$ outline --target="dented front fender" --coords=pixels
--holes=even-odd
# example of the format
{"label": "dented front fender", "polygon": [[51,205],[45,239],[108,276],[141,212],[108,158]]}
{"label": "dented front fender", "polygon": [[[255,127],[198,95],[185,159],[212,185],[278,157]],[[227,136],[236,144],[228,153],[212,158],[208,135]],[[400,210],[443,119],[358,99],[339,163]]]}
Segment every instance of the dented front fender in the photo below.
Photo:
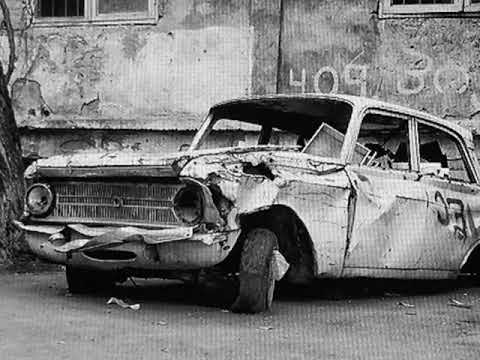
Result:
{"label": "dented front fender", "polygon": [[315,161],[303,154],[294,154],[265,153],[257,154],[251,153],[243,156],[208,158],[199,158],[187,164],[181,172],[181,176],[193,178],[203,182],[207,187],[220,189],[223,196],[231,202],[237,225],[241,216],[251,214],[280,204],[291,209],[303,221],[312,241],[313,254],[315,261],[316,276],[339,276],[342,270],[349,229],[349,208],[351,185],[342,165],[323,161]]}

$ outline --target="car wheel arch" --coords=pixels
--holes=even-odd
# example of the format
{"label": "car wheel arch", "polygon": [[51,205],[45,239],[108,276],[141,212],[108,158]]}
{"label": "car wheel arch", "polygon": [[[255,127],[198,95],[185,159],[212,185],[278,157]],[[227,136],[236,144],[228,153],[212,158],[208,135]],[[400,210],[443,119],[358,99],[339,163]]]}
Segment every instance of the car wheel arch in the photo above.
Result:
{"label": "car wheel arch", "polygon": [[459,269],[461,273],[465,274],[466,273],[472,273],[476,274],[480,276],[480,240],[479,240],[472,246],[471,246],[467,253],[464,257],[463,261],[462,261]]}
{"label": "car wheel arch", "polygon": [[290,265],[290,269],[286,276],[288,281],[295,282],[305,282],[313,279],[313,276],[316,272],[316,268],[313,243],[307,227],[301,219],[293,209],[285,205],[274,205],[251,213],[240,215],[240,224],[242,233],[237,244],[240,249],[242,245],[242,234],[246,234],[250,229],[257,228],[266,228],[274,232],[278,238],[280,251]]}

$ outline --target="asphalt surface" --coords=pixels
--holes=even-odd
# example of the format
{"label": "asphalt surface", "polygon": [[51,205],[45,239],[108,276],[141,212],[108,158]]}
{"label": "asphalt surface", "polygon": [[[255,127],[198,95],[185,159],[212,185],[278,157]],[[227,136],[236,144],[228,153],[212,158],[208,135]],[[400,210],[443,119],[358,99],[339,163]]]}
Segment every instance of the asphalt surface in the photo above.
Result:
{"label": "asphalt surface", "polygon": [[[37,360],[68,359],[254,359],[422,359],[474,360],[480,359],[480,288],[468,282],[397,284],[380,284],[362,281],[348,282],[320,283],[309,289],[284,289],[277,293],[272,312],[259,315],[241,315],[222,310],[229,298],[221,288],[209,287],[200,295],[183,285],[171,282],[136,280],[136,286],[130,283],[121,286],[112,294],[73,295],[67,293],[63,272],[20,273],[0,273],[0,360],[33,359]],[[140,306],[137,311],[106,303],[111,295]],[[458,301],[455,306],[449,305],[453,300]],[[469,308],[457,307],[468,304]]]}

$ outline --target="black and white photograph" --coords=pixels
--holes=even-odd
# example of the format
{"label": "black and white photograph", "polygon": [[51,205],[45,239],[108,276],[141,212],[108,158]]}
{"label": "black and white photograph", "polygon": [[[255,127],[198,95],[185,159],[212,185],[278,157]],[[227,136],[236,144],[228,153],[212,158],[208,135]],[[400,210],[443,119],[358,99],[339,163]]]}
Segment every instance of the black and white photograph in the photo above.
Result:
{"label": "black and white photograph", "polygon": [[480,13],[480,0],[0,0],[0,360],[127,360],[192,359],[433,360],[480,360]]}

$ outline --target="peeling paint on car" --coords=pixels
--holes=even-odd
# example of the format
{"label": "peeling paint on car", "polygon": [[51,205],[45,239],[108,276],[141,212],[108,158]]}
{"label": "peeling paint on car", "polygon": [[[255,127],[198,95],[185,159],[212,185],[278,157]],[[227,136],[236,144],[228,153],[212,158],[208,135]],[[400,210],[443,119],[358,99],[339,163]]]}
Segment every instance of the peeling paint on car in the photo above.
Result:
{"label": "peeling paint on car", "polygon": [[[137,265],[142,268],[184,270],[213,266],[226,259],[240,238],[244,219],[264,215],[271,209],[281,207],[294,213],[305,229],[313,262],[313,277],[353,277],[362,276],[396,278],[450,278],[459,273],[467,258],[480,243],[480,187],[478,183],[478,165],[474,160],[471,139],[465,131],[429,115],[371,100],[345,97],[345,101],[353,104],[354,110],[349,126],[353,129],[345,135],[345,150],[338,159],[306,153],[298,146],[265,144],[203,150],[197,148],[208,126],[204,124],[189,151],[163,157],[142,152],[113,152],[57,156],[36,162],[27,169],[26,176],[29,180],[57,177],[101,180],[110,177],[117,177],[128,183],[141,176],[155,182],[172,181],[179,186],[192,186],[202,192],[202,222],[186,228],[178,224],[152,230],[154,223],[139,227],[126,227],[119,223],[103,223],[101,227],[90,227],[77,221],[57,227],[32,218],[18,225],[34,238],[32,248],[40,256],[58,262],[73,262],[108,269],[108,264],[97,259],[88,259],[80,253],[91,246],[127,249],[138,256]],[[470,167],[471,183],[455,181],[418,169],[405,171],[369,166],[367,162],[353,163],[347,151],[354,151],[356,144],[354,133],[360,127],[363,111],[370,107],[416,117],[455,134]],[[212,111],[222,111],[222,106],[256,105],[269,106],[273,104],[284,111],[289,109],[283,102],[291,98],[279,96],[251,100],[237,100],[214,106]],[[71,231],[70,242],[52,244],[49,235]],[[329,95],[316,98],[336,101],[342,97]],[[57,253],[64,249],[72,259],[63,258]],[[289,273],[294,274],[299,268],[291,265]],[[173,197],[162,205],[168,209]],[[45,248],[38,247],[38,237]],[[311,105],[313,97],[306,97]],[[214,121],[210,114],[206,121]]]}

